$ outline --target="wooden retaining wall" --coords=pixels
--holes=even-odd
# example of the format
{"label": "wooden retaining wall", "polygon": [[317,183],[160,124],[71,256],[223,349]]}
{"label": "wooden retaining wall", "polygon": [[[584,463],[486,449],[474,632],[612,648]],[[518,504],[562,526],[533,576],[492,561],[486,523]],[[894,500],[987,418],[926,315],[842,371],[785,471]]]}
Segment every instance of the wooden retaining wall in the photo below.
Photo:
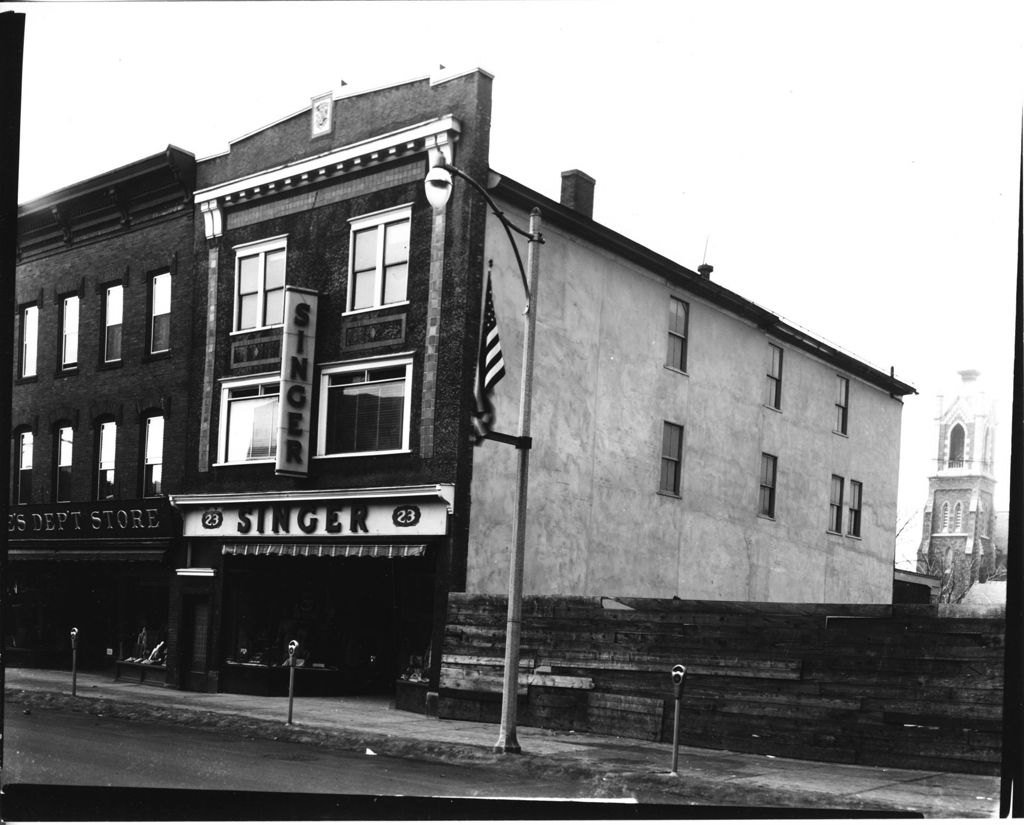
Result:
{"label": "wooden retaining wall", "polygon": [[[674,709],[670,670],[677,662],[687,668],[681,711],[680,744],[815,760],[982,774],[999,773],[1005,623],[1002,618],[940,618],[933,606],[823,605],[568,597],[527,597],[523,606],[518,723],[527,726],[602,733],[671,743]],[[450,594],[438,707],[441,717],[499,722],[507,603],[502,597]]]}

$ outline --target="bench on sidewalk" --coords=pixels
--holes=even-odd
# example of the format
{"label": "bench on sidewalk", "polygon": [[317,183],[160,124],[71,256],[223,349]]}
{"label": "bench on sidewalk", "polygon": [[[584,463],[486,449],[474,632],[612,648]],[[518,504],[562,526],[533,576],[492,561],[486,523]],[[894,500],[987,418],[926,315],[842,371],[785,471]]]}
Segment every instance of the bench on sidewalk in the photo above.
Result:
{"label": "bench on sidewalk", "polygon": [[115,662],[115,680],[128,679],[142,683],[155,683],[163,685],[166,677],[166,665],[148,664],[140,662],[130,662],[122,660]]}

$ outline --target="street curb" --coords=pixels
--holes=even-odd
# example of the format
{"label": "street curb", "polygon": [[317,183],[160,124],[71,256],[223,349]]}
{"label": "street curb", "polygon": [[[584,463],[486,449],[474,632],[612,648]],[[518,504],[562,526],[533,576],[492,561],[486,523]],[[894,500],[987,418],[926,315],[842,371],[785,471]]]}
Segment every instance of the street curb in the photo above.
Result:
{"label": "street curb", "polygon": [[600,799],[654,797],[653,801],[684,806],[709,806],[801,810],[878,812],[882,814],[907,813],[929,816],[951,816],[949,806],[910,807],[851,796],[839,789],[835,792],[819,792],[786,788],[738,786],[726,778],[695,777],[687,774],[673,777],[666,770],[637,770],[636,765],[618,766],[608,762],[585,764],[551,755],[520,754],[510,758],[483,746],[445,742],[426,742],[421,739],[360,731],[314,729],[217,710],[193,710],[122,699],[73,696],[66,692],[9,688],[4,691],[8,708],[20,707],[22,713],[31,714],[33,710],[62,710],[126,720],[151,721],[190,727],[212,728],[255,739],[282,741],[364,753],[368,748],[379,756],[416,760],[449,762],[467,766],[499,764],[510,772],[524,776],[560,777],[587,790],[590,797]]}

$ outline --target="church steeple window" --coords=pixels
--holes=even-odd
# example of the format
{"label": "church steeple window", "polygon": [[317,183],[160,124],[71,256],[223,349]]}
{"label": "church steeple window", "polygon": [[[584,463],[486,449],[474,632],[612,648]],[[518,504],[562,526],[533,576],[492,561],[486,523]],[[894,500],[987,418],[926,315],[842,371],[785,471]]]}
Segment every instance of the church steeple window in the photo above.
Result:
{"label": "church steeple window", "polygon": [[947,465],[950,468],[962,468],[964,465],[964,449],[965,435],[963,427],[958,423],[952,429],[950,433],[949,442],[948,460]]}
{"label": "church steeple window", "polygon": [[950,524],[950,510],[948,502],[942,504],[941,517],[941,532],[949,532]]}
{"label": "church steeple window", "polygon": [[953,531],[958,533],[962,532],[963,524],[963,510],[961,502],[957,502],[954,509],[953,526]]}

